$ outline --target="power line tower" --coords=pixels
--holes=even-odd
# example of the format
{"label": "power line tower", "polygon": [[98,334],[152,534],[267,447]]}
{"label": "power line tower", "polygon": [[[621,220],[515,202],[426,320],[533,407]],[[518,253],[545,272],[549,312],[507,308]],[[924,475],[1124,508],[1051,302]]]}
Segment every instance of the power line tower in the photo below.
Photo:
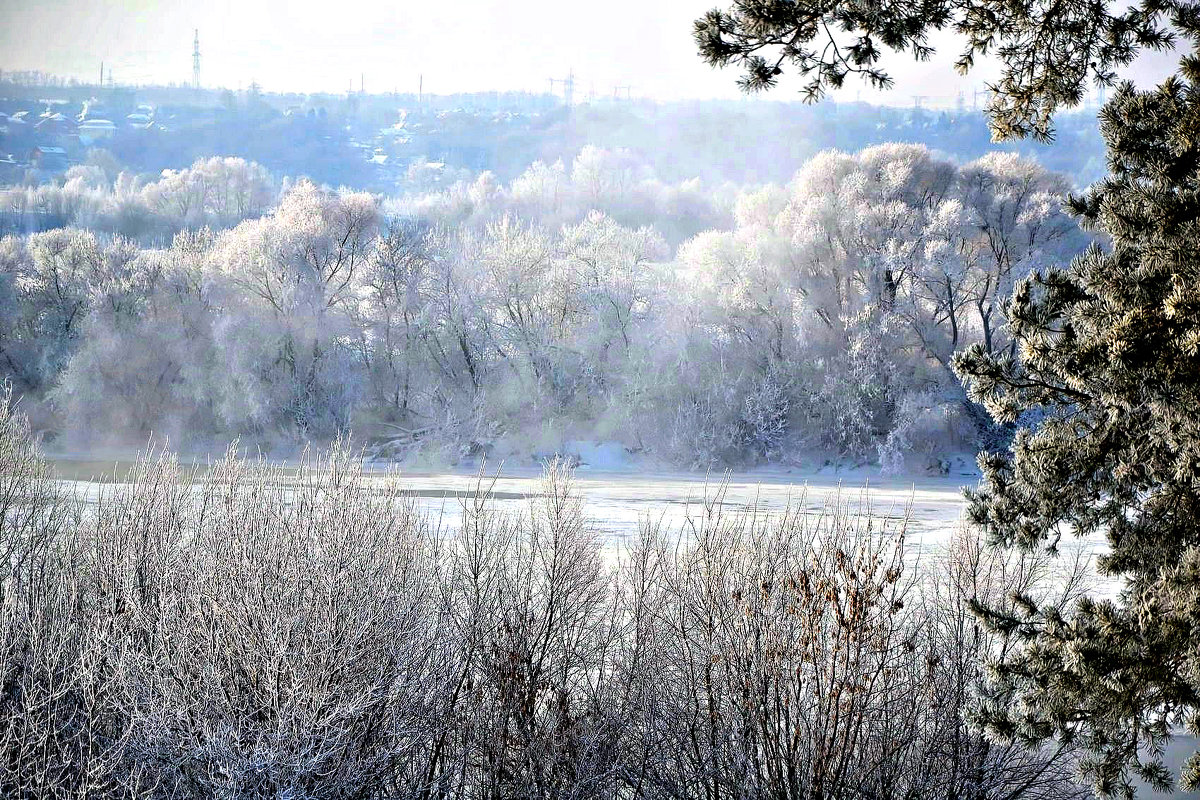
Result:
{"label": "power line tower", "polygon": [[195,29],[194,36],[192,60],[193,66],[193,89],[199,89],[200,85],[200,59],[201,55],[199,45],[198,29]]}
{"label": "power line tower", "polygon": [[561,84],[563,88],[563,94],[565,105],[569,107],[573,105],[573,97],[575,81],[575,77],[572,69],[564,79],[549,78],[551,95],[553,94],[555,84]]}
{"label": "power line tower", "polygon": [[982,90],[975,90],[973,94],[973,111],[978,110],[979,100],[980,96],[984,97],[985,107],[988,102],[990,102],[992,93],[990,88],[986,88]]}

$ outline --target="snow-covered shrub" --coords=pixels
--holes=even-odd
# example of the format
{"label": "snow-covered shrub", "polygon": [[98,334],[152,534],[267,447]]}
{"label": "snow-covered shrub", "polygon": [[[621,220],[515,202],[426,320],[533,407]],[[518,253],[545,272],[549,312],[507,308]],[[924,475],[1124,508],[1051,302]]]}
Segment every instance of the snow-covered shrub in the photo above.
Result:
{"label": "snow-covered shrub", "polygon": [[243,459],[233,450],[208,470],[186,470],[166,451],[143,453],[121,482],[98,485],[96,502],[85,515],[40,457],[28,427],[5,395],[0,402],[0,787],[3,796],[149,798],[275,797],[383,800],[494,795],[546,800],[568,796],[687,795],[701,784],[749,800],[777,797],[781,784],[798,796],[941,796],[1034,794],[1048,800],[1080,800],[1086,793],[1070,781],[1078,753],[1068,741],[1038,750],[986,740],[963,720],[985,678],[984,661],[1007,645],[1003,635],[973,626],[969,603],[982,598],[1014,614],[1025,596],[1053,609],[1077,601],[1079,574],[1045,587],[1046,553],[995,555],[970,533],[955,534],[944,564],[920,581],[905,551],[904,527],[832,501],[815,511],[804,501],[778,515],[732,510],[712,494],[674,531],[646,519],[619,559],[607,559],[565,464],[552,460],[527,508],[514,513],[497,509],[482,478],[461,502],[458,525],[443,524],[420,513],[396,475],[366,477],[356,453],[342,444],[289,468]]}
{"label": "snow-covered shrub", "polygon": [[948,456],[972,448],[976,435],[975,422],[967,412],[965,403],[961,397],[948,396],[945,391],[926,391],[906,393],[897,404],[892,425],[885,438],[878,446],[878,462],[885,473],[896,473],[906,469],[941,469]]}
{"label": "snow-covered shrub", "polygon": [[754,459],[768,461],[777,459],[782,455],[789,431],[791,404],[791,388],[777,375],[767,375],[750,383],[749,390],[744,397],[739,422],[742,444]]}

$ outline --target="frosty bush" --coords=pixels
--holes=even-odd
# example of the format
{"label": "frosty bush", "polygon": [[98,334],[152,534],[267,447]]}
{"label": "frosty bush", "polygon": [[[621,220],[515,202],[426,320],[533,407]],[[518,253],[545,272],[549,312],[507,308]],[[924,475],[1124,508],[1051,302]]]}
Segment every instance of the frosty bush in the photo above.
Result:
{"label": "frosty bush", "polygon": [[[303,457],[295,469],[244,460],[234,450],[207,472],[182,468],[168,452],[145,452],[122,483],[103,485],[97,504],[86,509],[61,493],[20,415],[0,404],[0,632],[0,792],[10,797],[263,798],[691,797],[697,792],[742,797],[1002,796],[1024,790],[1046,799],[1081,796],[1069,779],[1074,753],[1065,745],[1037,752],[986,742],[961,719],[982,676],[977,658],[1002,646],[1000,637],[970,626],[966,602],[977,596],[1001,603],[1012,581],[1033,593],[1041,566],[1031,555],[998,562],[965,533],[935,583],[918,580],[905,558],[903,528],[889,528],[834,499],[816,514],[803,501],[780,515],[721,512],[720,489],[676,532],[648,523],[616,559],[585,517],[568,468],[552,462],[525,512],[501,513],[492,506],[486,477],[462,500],[461,523],[449,528],[418,513],[397,475],[364,475],[358,455],[344,446]],[[1044,605],[1070,599],[1042,590]]]}
{"label": "frosty bush", "polygon": [[942,458],[947,448],[963,449],[970,444],[975,434],[974,421],[969,415],[961,399],[941,393],[927,391],[910,393],[903,396],[897,405],[895,426],[879,446],[879,462],[885,472],[898,473],[906,466],[906,461],[917,461],[909,467],[944,469]]}

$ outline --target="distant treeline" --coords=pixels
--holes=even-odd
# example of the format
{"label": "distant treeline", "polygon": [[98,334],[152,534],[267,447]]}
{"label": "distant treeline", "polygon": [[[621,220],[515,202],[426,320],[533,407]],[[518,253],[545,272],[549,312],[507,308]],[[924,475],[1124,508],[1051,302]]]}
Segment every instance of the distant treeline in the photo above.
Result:
{"label": "distant treeline", "polygon": [[143,441],[152,433],[199,446],[240,435],[269,448],[355,433],[379,455],[452,462],[465,455],[551,453],[574,439],[609,440],[660,461],[691,466],[791,461],[813,454],[923,469],[995,432],[977,407],[967,401],[949,362],[954,351],[976,341],[995,353],[1009,349],[1002,304],[1019,276],[1073,257],[1088,241],[1061,207],[1068,180],[1012,154],[995,154],[961,167],[916,145],[884,145],[854,155],[830,151],[813,158],[788,184],[745,189],[664,182],[633,152],[586,147],[569,163],[536,163],[507,185],[488,173],[443,190],[391,199],[299,181],[276,187],[261,167],[236,159],[210,159],[146,183],[98,164],[76,168],[65,185],[16,190],[8,200],[70,217],[76,227],[0,239],[0,370],[22,395],[40,427],[81,445]]}
{"label": "distant treeline", "polygon": [[278,201],[278,185],[261,165],[235,158],[207,158],[178,171],[167,171],[145,180],[121,168],[107,151],[92,151],[87,163],[70,167],[61,181],[0,189],[0,224],[2,233],[26,233],[69,227],[118,236],[145,244],[168,243],[175,233],[207,227],[219,230],[265,213]]}

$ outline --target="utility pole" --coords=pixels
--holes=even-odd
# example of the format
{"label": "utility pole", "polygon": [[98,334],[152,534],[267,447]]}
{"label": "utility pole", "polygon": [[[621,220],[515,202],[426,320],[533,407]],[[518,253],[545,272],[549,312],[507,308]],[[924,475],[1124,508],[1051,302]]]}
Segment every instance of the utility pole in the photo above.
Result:
{"label": "utility pole", "polygon": [[194,36],[192,60],[193,74],[193,89],[200,89],[200,61],[201,55],[199,45],[198,29],[194,29]]}
{"label": "utility pole", "polygon": [[104,64],[102,60],[100,66],[100,74],[99,81],[98,85],[102,87],[104,82]]}
{"label": "utility pole", "polygon": [[423,102],[423,74],[419,74],[418,89],[418,107],[422,106]]}

